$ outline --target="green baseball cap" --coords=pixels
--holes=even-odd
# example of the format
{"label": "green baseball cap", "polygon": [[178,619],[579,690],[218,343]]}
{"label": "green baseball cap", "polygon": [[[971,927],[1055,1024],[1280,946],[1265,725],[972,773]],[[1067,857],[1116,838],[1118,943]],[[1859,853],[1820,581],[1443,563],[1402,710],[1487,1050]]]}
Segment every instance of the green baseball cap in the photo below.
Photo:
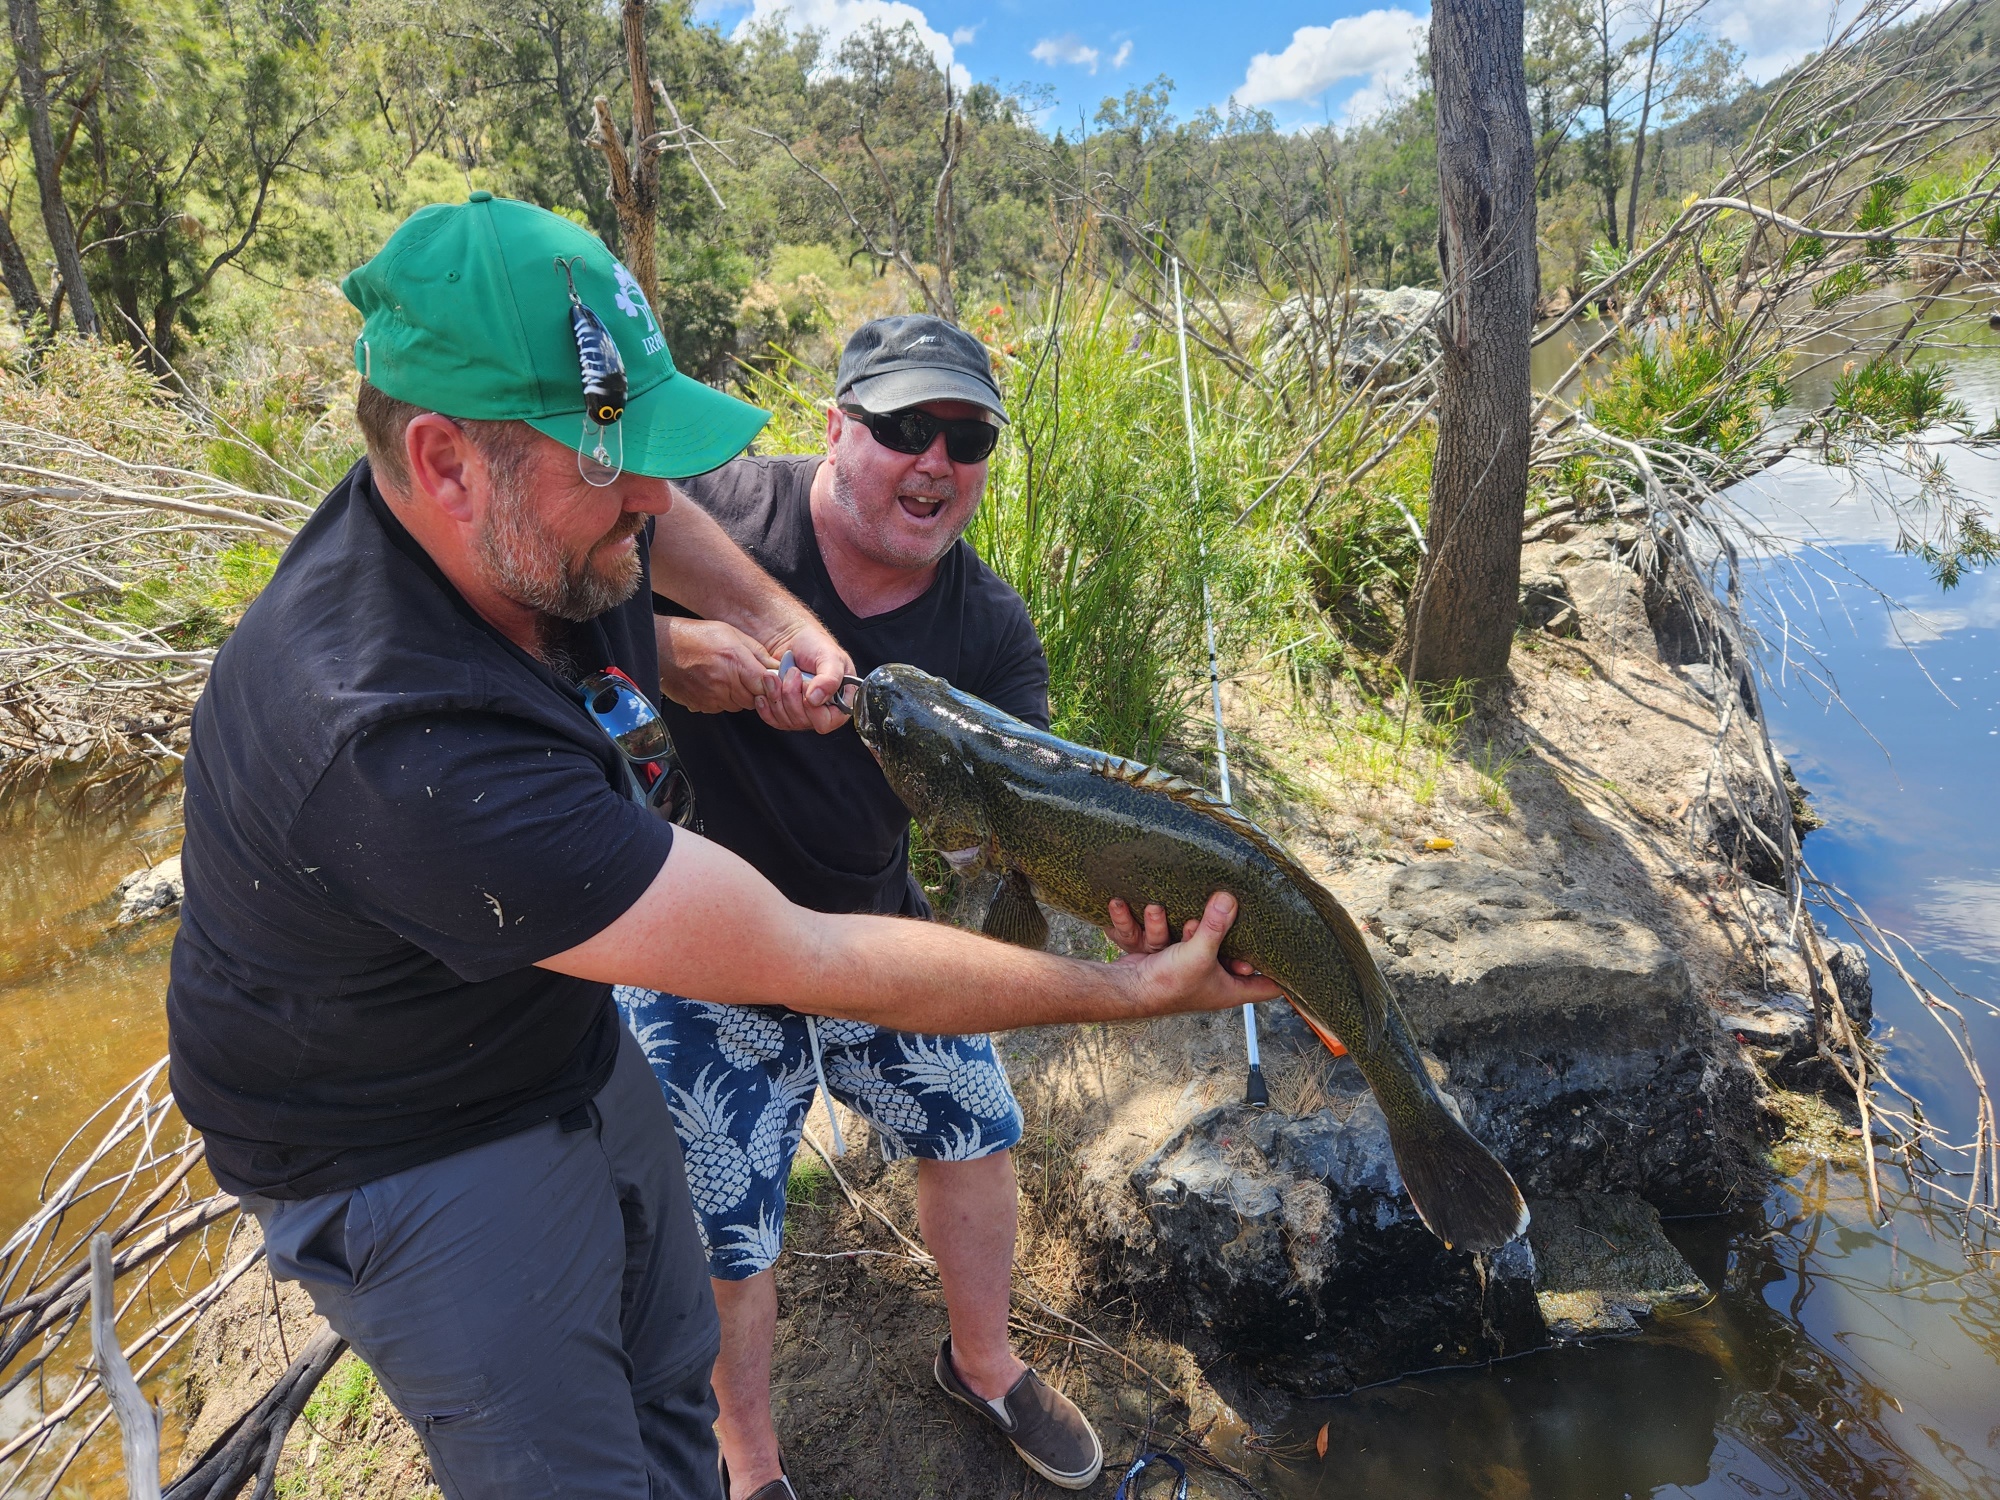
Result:
{"label": "green baseball cap", "polygon": [[355,366],[365,380],[395,399],[452,416],[476,420],[518,420],[580,452],[596,447],[597,429],[586,429],[582,377],[571,323],[570,286],[609,330],[626,367],[628,385],[624,416],[603,434],[610,456],[627,470],[650,477],[677,478],[707,472],[739,454],[768,419],[768,414],[677,371],[656,318],[634,277],[595,235],[554,213],[480,190],[464,204],[433,204],[417,211],[397,229],[374,257],[345,277],[341,288],[365,319],[355,346]]}

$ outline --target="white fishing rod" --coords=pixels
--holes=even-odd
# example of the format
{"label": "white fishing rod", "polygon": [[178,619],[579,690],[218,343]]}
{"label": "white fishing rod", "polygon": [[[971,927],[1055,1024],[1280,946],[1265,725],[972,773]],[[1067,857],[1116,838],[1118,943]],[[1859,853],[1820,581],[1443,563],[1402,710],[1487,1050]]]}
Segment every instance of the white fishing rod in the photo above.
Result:
{"label": "white fishing rod", "polygon": [[[1193,412],[1180,267],[1177,256],[1171,260],[1182,405],[1189,454],[1191,494],[1194,509],[1200,566],[1203,614],[1221,801],[1226,806],[1232,805],[1232,798],[1210,589],[1207,573],[1206,527],[1199,486],[1199,458]],[[1245,1103],[1262,1106],[1270,1101],[1261,1066],[1255,1005],[1246,1002],[1242,1008],[1248,1066]]]}

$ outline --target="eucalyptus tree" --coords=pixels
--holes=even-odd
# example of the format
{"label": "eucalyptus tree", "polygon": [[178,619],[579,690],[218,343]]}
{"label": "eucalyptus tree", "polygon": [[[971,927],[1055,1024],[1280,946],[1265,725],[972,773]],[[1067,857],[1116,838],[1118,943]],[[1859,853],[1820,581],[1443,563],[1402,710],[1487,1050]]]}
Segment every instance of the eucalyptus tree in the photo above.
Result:
{"label": "eucalyptus tree", "polygon": [[1490,682],[1505,672],[1517,618],[1521,535],[1530,441],[1530,346],[1537,281],[1535,237],[1535,145],[1527,107],[1522,0],[1437,0],[1432,13],[1430,56],[1438,125],[1440,307],[1437,430],[1425,555],[1408,613],[1404,660],[1407,676],[1422,683]]}

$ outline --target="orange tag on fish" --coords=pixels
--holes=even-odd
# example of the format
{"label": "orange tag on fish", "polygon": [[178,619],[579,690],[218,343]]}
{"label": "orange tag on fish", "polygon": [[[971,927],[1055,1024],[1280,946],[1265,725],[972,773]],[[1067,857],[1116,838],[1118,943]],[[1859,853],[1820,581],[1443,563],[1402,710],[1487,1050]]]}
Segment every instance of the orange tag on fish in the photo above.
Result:
{"label": "orange tag on fish", "polygon": [[1425,840],[1422,846],[1425,850],[1432,852],[1444,852],[1455,848],[1455,840],[1447,837],[1435,837]]}

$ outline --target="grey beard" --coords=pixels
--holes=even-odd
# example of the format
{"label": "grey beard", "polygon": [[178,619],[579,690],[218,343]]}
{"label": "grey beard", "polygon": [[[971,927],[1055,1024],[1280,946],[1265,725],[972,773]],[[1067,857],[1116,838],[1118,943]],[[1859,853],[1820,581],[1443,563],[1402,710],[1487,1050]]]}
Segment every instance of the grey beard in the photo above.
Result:
{"label": "grey beard", "polygon": [[624,565],[609,577],[593,568],[589,553],[571,562],[534,515],[522,493],[510,491],[497,493],[479,538],[480,562],[491,583],[507,597],[546,616],[581,624],[630,598],[639,585],[640,571],[636,550],[624,559]]}

